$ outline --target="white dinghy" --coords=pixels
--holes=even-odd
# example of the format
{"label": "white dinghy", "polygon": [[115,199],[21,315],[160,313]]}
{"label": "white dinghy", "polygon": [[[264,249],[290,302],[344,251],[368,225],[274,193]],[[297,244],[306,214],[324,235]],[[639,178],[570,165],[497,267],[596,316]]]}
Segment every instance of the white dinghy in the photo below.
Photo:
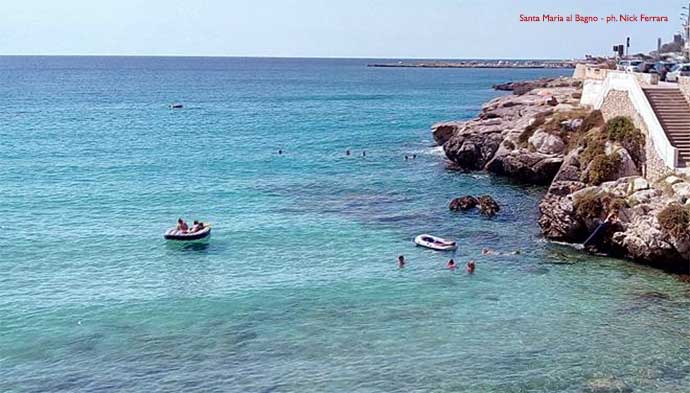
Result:
{"label": "white dinghy", "polygon": [[451,251],[457,249],[457,245],[455,241],[445,239],[435,236],[427,234],[422,234],[415,237],[414,241],[417,245],[428,248],[441,251]]}

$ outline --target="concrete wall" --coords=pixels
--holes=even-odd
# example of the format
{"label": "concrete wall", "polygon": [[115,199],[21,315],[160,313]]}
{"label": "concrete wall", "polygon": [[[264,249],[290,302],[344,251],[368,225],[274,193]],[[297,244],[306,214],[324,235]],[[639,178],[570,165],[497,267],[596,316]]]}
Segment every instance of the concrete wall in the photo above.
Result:
{"label": "concrete wall", "polygon": [[602,68],[588,64],[577,64],[575,70],[573,74],[573,79],[584,80],[604,80],[608,72],[613,71],[609,69]]}
{"label": "concrete wall", "polygon": [[666,165],[657,152],[658,149],[655,147],[653,138],[649,134],[649,130],[646,124],[635,107],[627,91],[610,90],[604,99],[600,109],[606,121],[618,116],[627,116],[632,120],[636,127],[640,129],[645,135],[645,163],[643,168],[640,168],[644,177],[651,181],[655,181],[669,174],[672,170]]}
{"label": "concrete wall", "polygon": [[681,91],[687,100],[690,102],[690,77],[682,76],[681,75],[678,79],[678,86]]}
{"label": "concrete wall", "polygon": [[655,74],[641,73],[636,72],[632,73],[602,68],[596,66],[585,64],[577,64],[572,78],[588,81],[602,81],[606,79],[608,75],[612,73],[629,74],[634,76],[642,86],[653,85],[657,85],[659,81],[659,75]]}

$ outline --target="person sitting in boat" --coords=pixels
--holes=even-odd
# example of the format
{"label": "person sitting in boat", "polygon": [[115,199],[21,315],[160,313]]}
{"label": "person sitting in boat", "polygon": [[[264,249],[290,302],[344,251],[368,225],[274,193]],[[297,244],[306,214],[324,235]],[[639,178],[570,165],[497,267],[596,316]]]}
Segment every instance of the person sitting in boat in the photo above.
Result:
{"label": "person sitting in boat", "polygon": [[197,221],[195,220],[193,224],[191,232],[196,232],[200,231],[204,229],[204,225],[203,222]]}
{"label": "person sitting in boat", "polygon": [[452,259],[450,259],[447,263],[447,268],[453,270],[456,268],[456,264],[454,260]]}
{"label": "person sitting in boat", "polygon": [[188,232],[189,228],[187,223],[181,218],[178,218],[176,230],[179,232],[185,233]]}
{"label": "person sitting in boat", "polygon": [[472,260],[471,260],[467,263],[466,267],[466,271],[471,274],[474,273],[476,266],[475,262]]}

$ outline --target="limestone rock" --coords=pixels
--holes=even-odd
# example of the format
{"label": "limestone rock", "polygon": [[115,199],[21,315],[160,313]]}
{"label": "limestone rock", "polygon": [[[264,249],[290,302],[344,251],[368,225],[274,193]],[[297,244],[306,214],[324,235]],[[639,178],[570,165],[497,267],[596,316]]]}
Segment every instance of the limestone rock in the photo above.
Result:
{"label": "limestone rock", "polygon": [[671,185],[673,185],[680,182],[684,182],[682,181],[684,180],[674,175],[670,175],[663,180],[666,184]]}
{"label": "limestone rock", "polygon": [[459,124],[455,122],[445,122],[443,123],[437,123],[432,126],[432,135],[435,141],[438,145],[442,145],[446,143],[459,129]]}
{"label": "limestone rock", "polygon": [[680,183],[673,184],[672,189],[678,200],[684,203],[689,199],[690,199],[690,183],[682,182],[678,182]]}
{"label": "limestone rock", "polygon": [[451,201],[449,205],[449,209],[455,211],[465,211],[473,208],[477,206],[478,202],[477,198],[472,196],[468,195],[462,197],[456,198]]}
{"label": "limestone rock", "polygon": [[561,138],[553,134],[541,130],[537,130],[529,139],[528,142],[535,148],[537,152],[545,154],[555,154],[562,153],[565,148],[565,144]]}
{"label": "limestone rock", "polygon": [[479,209],[480,213],[486,216],[491,217],[495,216],[496,213],[500,211],[500,207],[496,201],[492,197],[488,195],[483,195],[485,196],[480,196],[477,200],[479,205]]}
{"label": "limestone rock", "polygon": [[482,169],[487,162],[491,159],[498,148],[502,139],[500,135],[496,136],[481,134],[460,134],[450,139],[444,146],[444,150],[447,157],[462,169],[473,170]]}

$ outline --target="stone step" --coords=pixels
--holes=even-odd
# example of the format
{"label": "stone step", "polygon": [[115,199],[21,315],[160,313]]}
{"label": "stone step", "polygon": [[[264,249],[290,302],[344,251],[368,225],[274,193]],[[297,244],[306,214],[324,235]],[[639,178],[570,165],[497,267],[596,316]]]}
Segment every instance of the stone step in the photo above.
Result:
{"label": "stone step", "polygon": [[678,165],[684,167],[690,160],[690,106],[684,95],[677,89],[661,88],[663,89],[644,89],[644,92],[649,102],[664,130],[671,144],[678,149]]}
{"label": "stone step", "polygon": [[680,105],[674,104],[666,104],[658,102],[651,106],[658,108],[657,109],[664,111],[668,111],[671,112],[676,111],[680,113],[686,113],[690,112],[690,111],[687,106]]}

